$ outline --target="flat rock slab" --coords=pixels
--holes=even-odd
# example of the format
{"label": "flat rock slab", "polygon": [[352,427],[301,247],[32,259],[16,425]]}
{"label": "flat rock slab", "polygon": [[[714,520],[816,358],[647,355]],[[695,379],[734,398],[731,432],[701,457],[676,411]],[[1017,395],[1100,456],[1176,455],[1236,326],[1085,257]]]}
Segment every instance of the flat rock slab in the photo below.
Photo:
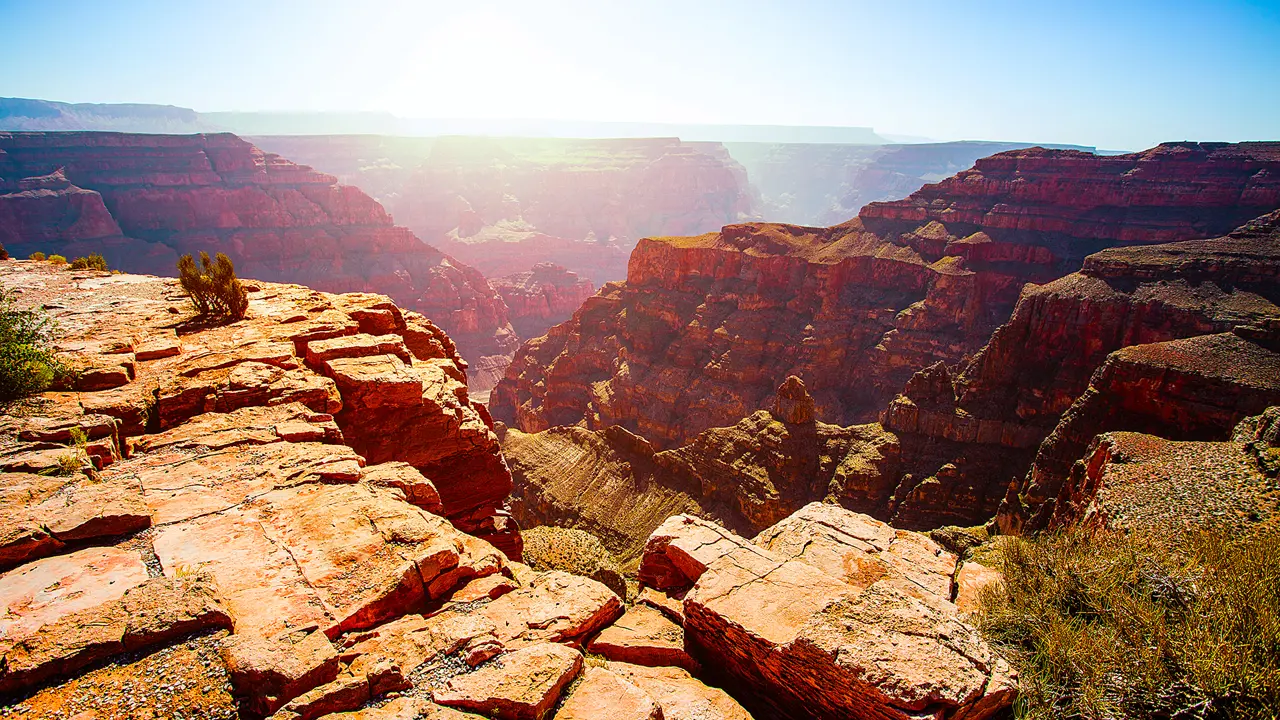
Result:
{"label": "flat rock slab", "polygon": [[642,690],[661,706],[663,720],[752,720],[752,715],[724,690],[706,685],[681,668],[669,667],[655,668],[616,662],[607,662],[606,669]]}
{"label": "flat rock slab", "polygon": [[20,473],[0,474],[0,569],[58,552],[67,543],[95,538],[115,536],[143,529],[151,524],[150,513],[143,500],[140,486],[136,480],[124,479],[113,482],[98,482],[81,475],[69,478]]}
{"label": "flat rock slab", "polygon": [[25,565],[0,576],[0,605],[5,611],[0,617],[0,640],[11,641],[29,636],[43,626],[51,624],[66,616],[118,599],[128,590],[144,582],[149,578],[139,552],[110,547],[92,547],[64,555],[45,558]]}
{"label": "flat rock slab", "polygon": [[158,433],[132,439],[130,444],[133,452],[151,452],[168,448],[194,448],[216,450],[243,444],[265,444],[283,441],[292,442],[318,442],[334,444],[342,442],[342,435],[331,415],[314,411],[297,402],[268,407],[251,407],[238,409],[227,413],[208,413],[197,416],[177,427]]}
{"label": "flat rock slab", "polygon": [[495,624],[495,635],[509,648],[531,643],[571,641],[585,636],[605,626],[622,614],[623,610],[617,596],[600,582],[558,571],[550,571],[537,575],[530,584],[507,593],[478,609],[477,613]]}
{"label": "flat rock slab", "polygon": [[612,671],[599,667],[586,667],[581,682],[577,684],[556,714],[556,720],[664,720],[663,708],[646,692]]}
{"label": "flat rock slab", "polygon": [[477,711],[487,715],[518,720],[542,720],[556,703],[564,689],[581,671],[583,660],[579,651],[552,642],[534,645],[500,656],[477,670],[451,679],[444,690],[433,693],[433,699],[443,705]]}
{"label": "flat rock slab", "polygon": [[272,636],[291,629],[318,624],[332,635],[398,616],[426,598],[438,579],[457,576],[460,567],[476,576],[499,570],[498,552],[480,541],[462,535],[445,520],[403,502],[394,491],[362,485],[304,485],[271,491],[247,505],[159,528],[153,544],[167,575],[186,567],[206,569],[215,576],[237,619],[237,631]]}
{"label": "flat rock slab", "polygon": [[697,670],[697,664],[685,650],[683,627],[674,622],[658,609],[642,604],[635,604],[612,625],[604,629],[589,645],[590,651],[612,660],[646,666],[678,666],[693,672]]}

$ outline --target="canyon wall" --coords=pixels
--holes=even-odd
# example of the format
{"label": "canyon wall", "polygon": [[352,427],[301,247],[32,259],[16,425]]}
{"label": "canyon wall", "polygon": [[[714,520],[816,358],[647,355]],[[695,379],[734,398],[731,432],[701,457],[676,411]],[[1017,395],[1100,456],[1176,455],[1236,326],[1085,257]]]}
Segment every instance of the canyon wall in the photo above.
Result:
{"label": "canyon wall", "polygon": [[528,271],[507,276],[490,279],[490,283],[503,299],[507,306],[510,319],[517,334],[523,338],[537,337],[543,334],[552,326],[569,319],[584,300],[594,294],[594,287],[590,281],[580,278],[577,273],[552,263],[537,263]]}
{"label": "canyon wall", "polygon": [[[898,202],[869,204],[854,221],[825,229],[758,223],[728,226],[720,232],[689,238],[645,238],[631,255],[627,282],[604,285],[568,322],[525,344],[491,397],[495,417],[528,433],[572,423],[598,429],[617,423],[662,447],[685,442],[706,428],[726,426],[769,403],[778,384],[792,373],[806,381],[820,419],[840,425],[875,420],[915,371],[940,361],[957,365],[978,351],[1014,308],[1024,283],[1050,282],[1079,268],[1086,255],[1110,246],[1137,245],[1221,234],[1280,205],[1280,146],[1262,143],[1226,144],[1179,143],[1129,155],[1102,157],[1082,152],[1033,149],[1003,153]],[[1035,444],[1027,435],[1012,444]]]}
{"label": "canyon wall", "polygon": [[0,233],[13,256],[24,257],[35,250],[72,256],[101,251],[111,267],[129,271],[172,275],[179,255],[203,251],[227,253],[241,277],[307,284],[323,291],[366,291],[388,294],[402,306],[423,313],[449,331],[469,362],[510,355],[516,344],[502,301],[478,272],[422,242],[407,229],[394,224],[385,210],[368,195],[327,175],[266,152],[233,135],[164,136],[106,133],[0,133],[0,222]]}

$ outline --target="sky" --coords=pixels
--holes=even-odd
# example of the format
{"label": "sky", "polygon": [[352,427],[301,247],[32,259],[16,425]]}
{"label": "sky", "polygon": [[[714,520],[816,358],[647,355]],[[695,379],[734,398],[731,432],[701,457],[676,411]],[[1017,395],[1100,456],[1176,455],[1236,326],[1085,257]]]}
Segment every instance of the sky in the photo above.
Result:
{"label": "sky", "polygon": [[179,3],[144,0],[0,0],[0,95],[74,102],[139,102],[177,105],[203,111],[378,111],[406,117],[553,119],[644,122],[869,126],[880,132],[945,140],[974,139],[1084,144],[1109,149],[1141,149],[1166,140],[1280,140],[1280,0],[1015,2],[876,0],[750,0],[436,1],[428,0],[187,0]]}

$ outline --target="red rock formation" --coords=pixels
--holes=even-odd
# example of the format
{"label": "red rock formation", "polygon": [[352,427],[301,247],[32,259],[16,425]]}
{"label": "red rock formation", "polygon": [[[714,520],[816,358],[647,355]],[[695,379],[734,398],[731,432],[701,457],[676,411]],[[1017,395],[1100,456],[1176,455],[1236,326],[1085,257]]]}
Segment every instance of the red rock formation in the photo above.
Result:
{"label": "red rock formation", "polygon": [[590,282],[561,266],[550,263],[538,263],[529,271],[490,280],[490,284],[502,297],[508,308],[508,314],[517,334],[523,338],[537,337],[545,333],[551,326],[569,319],[584,300],[594,294],[594,288]]}
{"label": "red rock formation", "polygon": [[[390,294],[403,307],[423,313],[449,331],[469,360],[509,355],[516,345],[502,302],[479,273],[418,240],[409,230],[396,226],[380,205],[355,187],[339,185],[333,177],[261,151],[233,135],[162,136],[107,133],[0,133],[0,177],[11,183],[73,183],[56,189],[25,191],[0,196],[0,236],[21,236],[5,246],[18,258],[36,250],[67,255],[102,251],[111,267],[137,272],[173,275],[179,253],[224,252],[233,259],[240,277],[305,284],[331,292],[363,291]],[[46,181],[24,180],[57,172],[62,174]]]}
{"label": "red rock formation", "polygon": [[491,399],[494,416],[528,432],[575,422],[594,429],[618,423],[662,446],[684,441],[705,428],[727,425],[771,401],[774,389],[789,374],[801,376],[814,398],[818,417],[841,424],[874,419],[914,372],[939,360],[956,364],[979,349],[997,325],[1007,319],[1026,281],[1047,282],[1077,268],[1088,253],[1112,245],[1141,244],[1224,233],[1241,221],[1280,206],[1280,147],[1248,142],[1240,145],[1175,144],[1132,155],[1101,157],[1075,151],[1019,150],[979,161],[976,167],[896,203],[872,203],[854,221],[827,229],[761,224],[729,226],[716,235],[642,240],[630,260],[627,283],[606,285],[565,324],[524,345]]}

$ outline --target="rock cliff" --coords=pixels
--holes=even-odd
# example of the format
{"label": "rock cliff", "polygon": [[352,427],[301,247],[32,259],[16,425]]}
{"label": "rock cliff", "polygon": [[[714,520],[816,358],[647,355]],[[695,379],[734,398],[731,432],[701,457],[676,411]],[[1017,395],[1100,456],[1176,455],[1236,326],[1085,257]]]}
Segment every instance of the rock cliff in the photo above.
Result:
{"label": "rock cliff", "polygon": [[[527,432],[580,423],[591,429],[619,424],[664,448],[687,440],[706,428],[725,426],[770,403],[776,386],[792,373],[806,381],[819,417],[839,425],[874,420],[914,372],[940,361],[955,365],[970,358],[1011,314],[1024,284],[1050,282],[1078,269],[1086,256],[1103,248],[1221,235],[1244,221],[1280,206],[1280,146],[1258,142],[1234,145],[1180,143],[1129,155],[1102,157],[1076,151],[1028,149],[981,159],[973,168],[895,203],[871,203],[851,222],[825,229],[757,223],[725,227],[721,232],[690,238],[643,239],[631,256],[626,283],[607,284],[568,321],[524,345],[491,398],[495,417]],[[1010,444],[1028,447],[1036,441],[1029,433]]]}
{"label": "rock cliff", "polygon": [[[470,400],[456,351],[443,331],[376,294],[331,295],[292,285],[255,283],[246,320],[216,327],[195,321],[173,279],[60,269],[45,263],[3,261],[0,280],[28,305],[43,305],[59,322],[58,352],[78,370],[66,387],[9,407],[0,422],[0,704],[6,717],[352,718],[541,718],[560,703],[580,718],[616,718],[627,707],[646,718],[751,720],[736,700],[683,670],[683,630],[666,618],[624,625],[620,598],[599,582],[561,572],[535,572],[518,562],[520,536],[501,508],[511,483],[484,409]],[[585,670],[580,647],[606,627],[614,632],[595,649],[609,664]],[[660,641],[669,644],[665,656],[644,651]]]}
{"label": "rock cliff", "polygon": [[[958,466],[961,484],[984,501],[983,508],[1014,483],[1031,513],[1058,494],[1061,483],[1097,432],[1128,429],[1170,434],[1173,439],[1224,439],[1239,414],[1211,412],[1212,401],[1203,407],[1157,379],[1154,385],[1120,382],[1115,372],[1143,364],[1141,351],[1108,358],[1108,354],[1130,346],[1164,347],[1163,342],[1228,332],[1237,327],[1266,327],[1280,317],[1280,298],[1275,291],[1280,264],[1280,213],[1269,213],[1218,239],[1104,250],[1085,259],[1082,271],[1042,285],[1027,285],[1011,318],[972,359],[949,374],[944,367],[917,375],[890,405],[883,423],[906,443],[951,443],[951,463]],[[1128,403],[1156,402],[1155,387],[1166,388],[1164,400],[1184,416],[1181,427],[1112,425],[1105,417]],[[1200,340],[1204,366],[1234,361],[1225,354],[1244,350],[1225,337],[1213,342]],[[1008,453],[1000,467],[968,466],[965,461],[978,453]],[[1071,411],[1080,418],[1062,426],[1058,420],[1087,395],[1089,403]],[[1037,481],[1022,481],[1034,455]],[[1019,523],[1006,507],[1006,530]],[[1261,411],[1257,405],[1240,412]]]}
{"label": "rock cliff", "polygon": [[262,151],[233,135],[166,136],[76,132],[72,133],[0,133],[0,233],[13,256],[24,257],[35,250],[69,256],[101,251],[113,269],[173,275],[177,257],[182,253],[223,252],[232,258],[241,277],[299,283],[330,292],[365,291],[390,295],[401,307],[423,313],[448,330],[469,361],[512,354],[516,343],[502,301],[477,271],[422,243],[410,230],[395,225],[382,206],[356,188],[338,184],[334,177]]}
{"label": "rock cliff", "polygon": [[594,287],[590,281],[580,278],[578,274],[554,263],[537,263],[528,271],[489,280],[490,284],[501,296],[506,304],[512,325],[520,338],[540,337],[552,326],[569,319],[584,300],[594,294]]}

